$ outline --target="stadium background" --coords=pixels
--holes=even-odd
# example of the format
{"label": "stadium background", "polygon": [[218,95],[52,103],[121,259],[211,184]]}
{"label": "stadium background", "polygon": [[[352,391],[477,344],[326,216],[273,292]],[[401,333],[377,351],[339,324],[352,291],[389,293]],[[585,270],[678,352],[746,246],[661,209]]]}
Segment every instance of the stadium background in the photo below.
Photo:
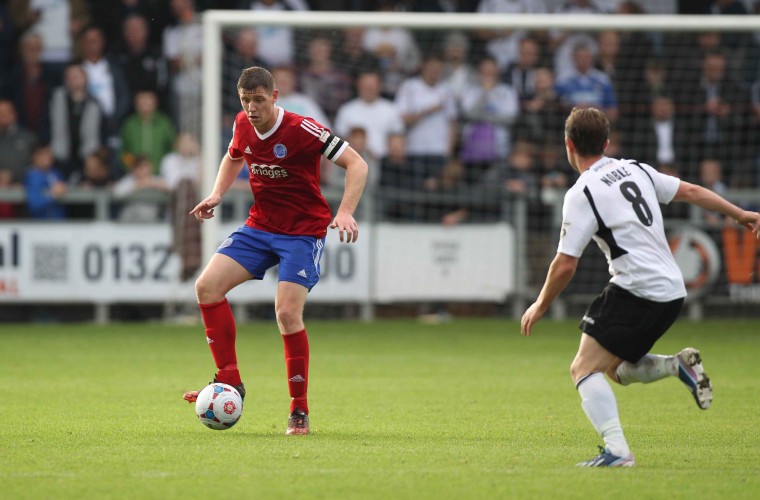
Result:
{"label": "stadium background", "polygon": [[[359,215],[367,242],[350,249],[328,245],[324,278],[309,306],[308,317],[420,316],[433,321],[472,315],[516,316],[539,288],[556,245],[563,190],[575,180],[562,150],[562,122],[570,106],[592,104],[606,109],[614,125],[611,156],[631,157],[704,185],[750,208],[760,205],[757,130],[760,109],[760,36],[748,31],[509,30],[443,29],[290,29],[260,25],[255,28],[227,27],[222,32],[220,118],[215,124],[224,146],[238,105],[234,85],[241,68],[259,63],[273,69],[281,87],[284,107],[329,124],[363,153],[373,172]],[[203,12],[208,9],[418,12],[599,14],[640,15],[652,14],[757,15],[759,2],[721,1],[429,1],[425,2],[299,1],[10,1],[0,3],[0,101],[0,308],[2,321],[197,319],[192,301],[192,280],[203,261],[200,228],[184,214],[202,195],[202,146]],[[666,208],[671,241],[690,287],[689,316],[752,316],[759,299],[756,242],[719,217],[682,207]],[[590,247],[571,287],[554,310],[555,317],[573,316],[608,279],[601,254]],[[344,109],[357,97],[359,74],[377,71],[381,95],[397,110],[395,119],[366,123]],[[422,95],[418,78],[429,65],[437,83],[446,82],[446,112],[430,118],[436,123],[398,125]],[[271,281],[242,288],[235,297],[237,318],[271,318]],[[224,230],[242,222],[250,201],[245,180],[228,194],[222,216]],[[341,177],[325,164],[322,184],[331,204],[339,201]],[[82,97],[81,118],[71,112],[74,93]],[[576,63],[590,65],[579,78]],[[86,79],[86,92],[71,90]],[[425,137],[432,128],[445,132]]]}

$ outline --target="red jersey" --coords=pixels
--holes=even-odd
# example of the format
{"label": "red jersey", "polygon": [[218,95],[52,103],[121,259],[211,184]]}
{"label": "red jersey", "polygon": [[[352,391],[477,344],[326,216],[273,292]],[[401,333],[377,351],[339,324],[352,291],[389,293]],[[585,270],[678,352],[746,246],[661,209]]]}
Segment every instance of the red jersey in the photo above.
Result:
{"label": "red jersey", "polygon": [[324,237],[331,219],[330,209],[320,190],[320,155],[335,161],[349,144],[332,134],[328,129],[315,121],[277,107],[278,116],[272,130],[262,135],[250,124],[245,113],[241,111],[236,118],[228,153],[232,159],[239,159],[244,157],[249,167],[249,180],[254,199],[246,224],[253,228],[273,233]]}

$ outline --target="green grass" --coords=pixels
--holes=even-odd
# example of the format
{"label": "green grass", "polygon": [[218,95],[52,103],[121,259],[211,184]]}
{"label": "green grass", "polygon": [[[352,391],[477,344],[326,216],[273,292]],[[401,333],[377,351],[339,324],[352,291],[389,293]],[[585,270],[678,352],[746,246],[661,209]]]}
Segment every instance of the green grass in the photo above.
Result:
{"label": "green grass", "polygon": [[599,440],[583,413],[567,370],[580,338],[574,323],[540,322],[532,338],[520,338],[515,321],[475,320],[432,326],[409,321],[385,321],[369,324],[346,322],[308,322],[312,351],[310,398],[312,435],[285,437],[288,401],[281,342],[273,323],[241,325],[238,338],[239,361],[248,392],[243,418],[235,428],[220,433],[200,426],[190,406],[181,400],[181,391],[204,385],[214,370],[201,328],[142,324],[101,327],[90,325],[0,326],[0,498],[327,498],[757,498],[760,487],[760,334],[757,322],[679,322],[656,346],[655,352],[672,353],[689,344],[700,348],[715,386],[714,407],[702,412],[677,380],[615,388],[624,428],[639,465],[632,469],[592,470],[575,468],[574,464],[593,455]]}

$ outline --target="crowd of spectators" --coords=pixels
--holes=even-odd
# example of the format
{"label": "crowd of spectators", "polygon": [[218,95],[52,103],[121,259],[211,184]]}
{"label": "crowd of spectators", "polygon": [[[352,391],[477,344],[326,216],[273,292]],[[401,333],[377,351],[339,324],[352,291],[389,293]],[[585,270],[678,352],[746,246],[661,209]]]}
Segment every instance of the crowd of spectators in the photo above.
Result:
{"label": "crowd of spectators", "polygon": [[[684,33],[529,31],[522,30],[414,31],[398,27],[313,30],[258,26],[224,31],[222,129],[228,138],[239,106],[233,83],[242,68],[259,64],[271,69],[280,92],[279,105],[329,126],[352,143],[371,165],[370,184],[387,194],[382,216],[392,219],[450,223],[502,217],[501,206],[476,193],[495,189],[528,197],[533,215],[542,216],[554,195],[573,182],[573,174],[564,160],[563,119],[572,106],[595,106],[607,112],[615,131],[611,148],[616,156],[635,158],[689,180],[705,182],[716,190],[759,186],[760,156],[756,140],[760,118],[760,34],[714,32]],[[72,189],[112,189],[116,200],[125,200],[117,217],[125,221],[157,220],[172,213],[133,194],[140,191],[183,192],[179,199],[191,204],[198,186],[203,34],[199,14],[206,9],[390,11],[591,14],[638,15],[655,8],[656,13],[759,14],[760,4],[733,0],[658,1],[602,0],[423,0],[170,0],[0,0],[0,189],[26,189],[26,205],[0,202],[0,217],[65,218],[79,215],[56,201]],[[323,182],[327,187],[341,185],[340,169],[325,167]],[[405,190],[420,193],[419,202],[403,194]],[[441,194],[440,202],[426,200],[425,194]]]}

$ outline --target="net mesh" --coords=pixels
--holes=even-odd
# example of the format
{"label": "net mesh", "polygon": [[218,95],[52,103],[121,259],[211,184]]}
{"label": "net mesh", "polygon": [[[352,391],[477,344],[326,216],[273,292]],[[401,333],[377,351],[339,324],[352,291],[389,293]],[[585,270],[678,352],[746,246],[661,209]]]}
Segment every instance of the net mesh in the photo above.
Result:
{"label": "net mesh", "polygon": [[[526,279],[520,294],[528,300],[539,290],[557,246],[563,193],[577,178],[564,157],[563,130],[565,117],[572,106],[594,106],[604,110],[613,124],[608,156],[635,159],[738,200],[746,207],[756,207],[759,159],[756,137],[760,112],[760,45],[755,34],[708,31],[691,32],[474,30],[378,28],[311,29],[261,26],[251,29],[224,27],[222,68],[223,146],[228,143],[233,118],[239,107],[234,89],[241,69],[256,64],[272,69],[284,108],[313,118],[343,137],[367,160],[371,174],[361,218],[387,222],[456,225],[505,221],[526,228],[519,266]],[[756,302],[756,246],[720,216],[677,205],[663,207],[674,248],[698,307],[720,314],[727,311],[750,313],[741,305]],[[589,248],[565,297],[569,304],[582,304],[608,281],[605,259],[596,248]],[[339,201],[343,180],[341,170],[325,162],[322,183],[334,207]]]}

